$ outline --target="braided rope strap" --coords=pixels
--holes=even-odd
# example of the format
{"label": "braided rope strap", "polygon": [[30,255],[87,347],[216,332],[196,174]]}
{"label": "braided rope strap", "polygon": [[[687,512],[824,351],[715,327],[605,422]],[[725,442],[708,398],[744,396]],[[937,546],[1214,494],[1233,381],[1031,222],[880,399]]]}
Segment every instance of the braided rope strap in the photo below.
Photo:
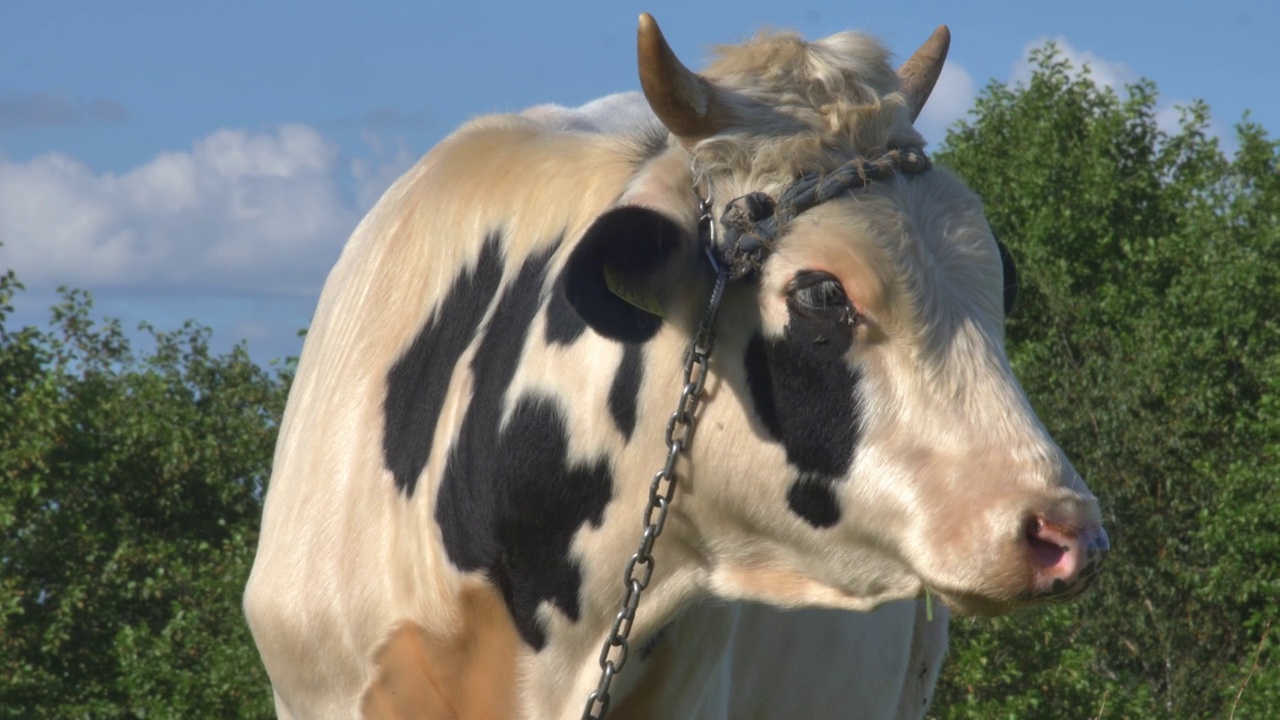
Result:
{"label": "braided rope strap", "polygon": [[784,227],[802,213],[822,203],[897,173],[912,174],[924,172],[932,166],[930,160],[919,146],[892,149],[874,158],[856,157],[833,171],[824,175],[816,172],[803,175],[790,185],[776,201],[766,193],[753,192],[728,202],[720,220],[725,232],[716,249],[724,265],[729,268],[730,279],[735,281],[759,271]]}

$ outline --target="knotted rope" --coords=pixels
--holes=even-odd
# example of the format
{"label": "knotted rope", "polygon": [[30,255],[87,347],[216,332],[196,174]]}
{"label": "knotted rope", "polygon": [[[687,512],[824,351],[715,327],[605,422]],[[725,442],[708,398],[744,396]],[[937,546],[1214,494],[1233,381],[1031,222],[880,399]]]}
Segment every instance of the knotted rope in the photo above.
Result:
{"label": "knotted rope", "polygon": [[807,173],[788,186],[777,201],[764,192],[753,192],[730,201],[719,219],[724,231],[716,250],[729,271],[731,280],[738,280],[759,270],[785,226],[802,213],[822,203],[897,173],[910,174],[924,172],[932,166],[930,160],[918,146],[892,149],[874,158],[856,157],[828,174]]}

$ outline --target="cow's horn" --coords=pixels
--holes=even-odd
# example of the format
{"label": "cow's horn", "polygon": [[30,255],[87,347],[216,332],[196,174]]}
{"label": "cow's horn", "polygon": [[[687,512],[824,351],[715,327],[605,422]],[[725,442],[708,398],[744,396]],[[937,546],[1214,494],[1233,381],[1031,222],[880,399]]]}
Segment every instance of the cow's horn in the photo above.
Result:
{"label": "cow's horn", "polygon": [[713,135],[726,126],[726,111],[717,100],[714,88],[705,80],[684,66],[671,49],[651,15],[644,13],[639,16],[638,37],[638,63],[641,85],[648,104],[667,129],[683,140],[696,141]]}
{"label": "cow's horn", "polygon": [[901,86],[901,91],[907,100],[913,122],[919,115],[930,95],[940,75],[950,45],[950,32],[946,25],[941,25],[932,34],[897,71]]}

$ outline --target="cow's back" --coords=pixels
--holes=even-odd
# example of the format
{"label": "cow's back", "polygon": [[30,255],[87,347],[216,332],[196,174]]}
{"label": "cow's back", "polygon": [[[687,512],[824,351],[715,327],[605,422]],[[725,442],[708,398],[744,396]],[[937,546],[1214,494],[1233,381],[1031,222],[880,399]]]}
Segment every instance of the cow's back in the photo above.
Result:
{"label": "cow's back", "polygon": [[[432,507],[446,452],[433,452],[408,493],[385,455],[388,375],[430,320],[435,321],[453,285],[466,273],[498,271],[497,284],[508,283],[532,254],[549,253],[554,266],[595,215],[620,192],[637,159],[639,141],[595,133],[561,132],[545,123],[511,116],[477,119],[440,144],[394,184],[354,232],[326,283],[302,352],[279,436],[265,504],[259,549],[246,591],[246,613],[279,699],[277,709],[304,717],[352,716],[357,709],[351,704],[376,675],[373,658],[395,628],[406,623],[445,636],[458,618],[461,576],[444,555]],[[442,399],[433,435],[411,439],[426,448],[448,448],[463,420],[471,390],[466,368],[475,338],[464,338],[447,381],[430,389]]]}

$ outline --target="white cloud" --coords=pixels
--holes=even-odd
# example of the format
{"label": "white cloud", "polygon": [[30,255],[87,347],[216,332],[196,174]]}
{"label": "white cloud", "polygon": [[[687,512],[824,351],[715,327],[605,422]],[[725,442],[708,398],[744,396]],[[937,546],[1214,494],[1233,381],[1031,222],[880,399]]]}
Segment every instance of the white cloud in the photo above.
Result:
{"label": "white cloud", "polygon": [[1064,35],[1051,38],[1042,36],[1025,44],[1021,55],[1012,68],[1009,84],[1024,83],[1030,80],[1033,67],[1030,60],[1030,54],[1032,50],[1042,47],[1049,42],[1055,43],[1062,57],[1069,61],[1075,72],[1080,73],[1083,67],[1088,66],[1093,81],[1101,87],[1111,88],[1121,94],[1126,86],[1137,81],[1140,77],[1126,63],[1104,59],[1092,51],[1077,49]]}
{"label": "white cloud", "polygon": [[978,95],[978,88],[971,74],[956,62],[952,61],[945,64],[935,87],[915,124],[928,143],[937,146],[945,137],[946,129],[958,120],[964,117],[971,108]]}
{"label": "white cloud", "polygon": [[0,158],[0,265],[12,267],[31,288],[61,284],[98,289],[136,288],[157,291],[253,292],[292,295],[314,293],[358,217],[339,185],[340,155],[337,145],[310,127],[292,124],[264,134],[223,129],[195,142],[189,151],[165,153],[124,174],[98,173],[72,157],[52,152],[21,163]]}
{"label": "white cloud", "polygon": [[0,270],[13,268],[28,290],[15,301],[14,325],[45,324],[59,284],[93,291],[100,315],[121,318],[127,329],[146,319],[162,329],[176,327],[189,317],[214,327],[215,349],[224,350],[245,339],[259,361],[296,353],[301,345],[295,331],[307,325],[323,280],[359,218],[415,159],[402,140],[388,141],[371,130],[361,135],[366,151],[355,157],[344,156],[336,142],[307,125],[289,125],[266,132],[223,129],[195,141],[188,150],[165,152],[124,173],[96,172],[81,161],[61,153],[48,153],[20,163],[0,156]]}
{"label": "white cloud", "polygon": [[[1157,127],[1166,134],[1172,135],[1180,132],[1183,110],[1192,103],[1177,99],[1162,99],[1157,104],[1155,119]],[[1226,156],[1231,158],[1239,148],[1237,138],[1233,130],[1218,117],[1212,115],[1205,130],[1207,136],[1217,138]]]}

